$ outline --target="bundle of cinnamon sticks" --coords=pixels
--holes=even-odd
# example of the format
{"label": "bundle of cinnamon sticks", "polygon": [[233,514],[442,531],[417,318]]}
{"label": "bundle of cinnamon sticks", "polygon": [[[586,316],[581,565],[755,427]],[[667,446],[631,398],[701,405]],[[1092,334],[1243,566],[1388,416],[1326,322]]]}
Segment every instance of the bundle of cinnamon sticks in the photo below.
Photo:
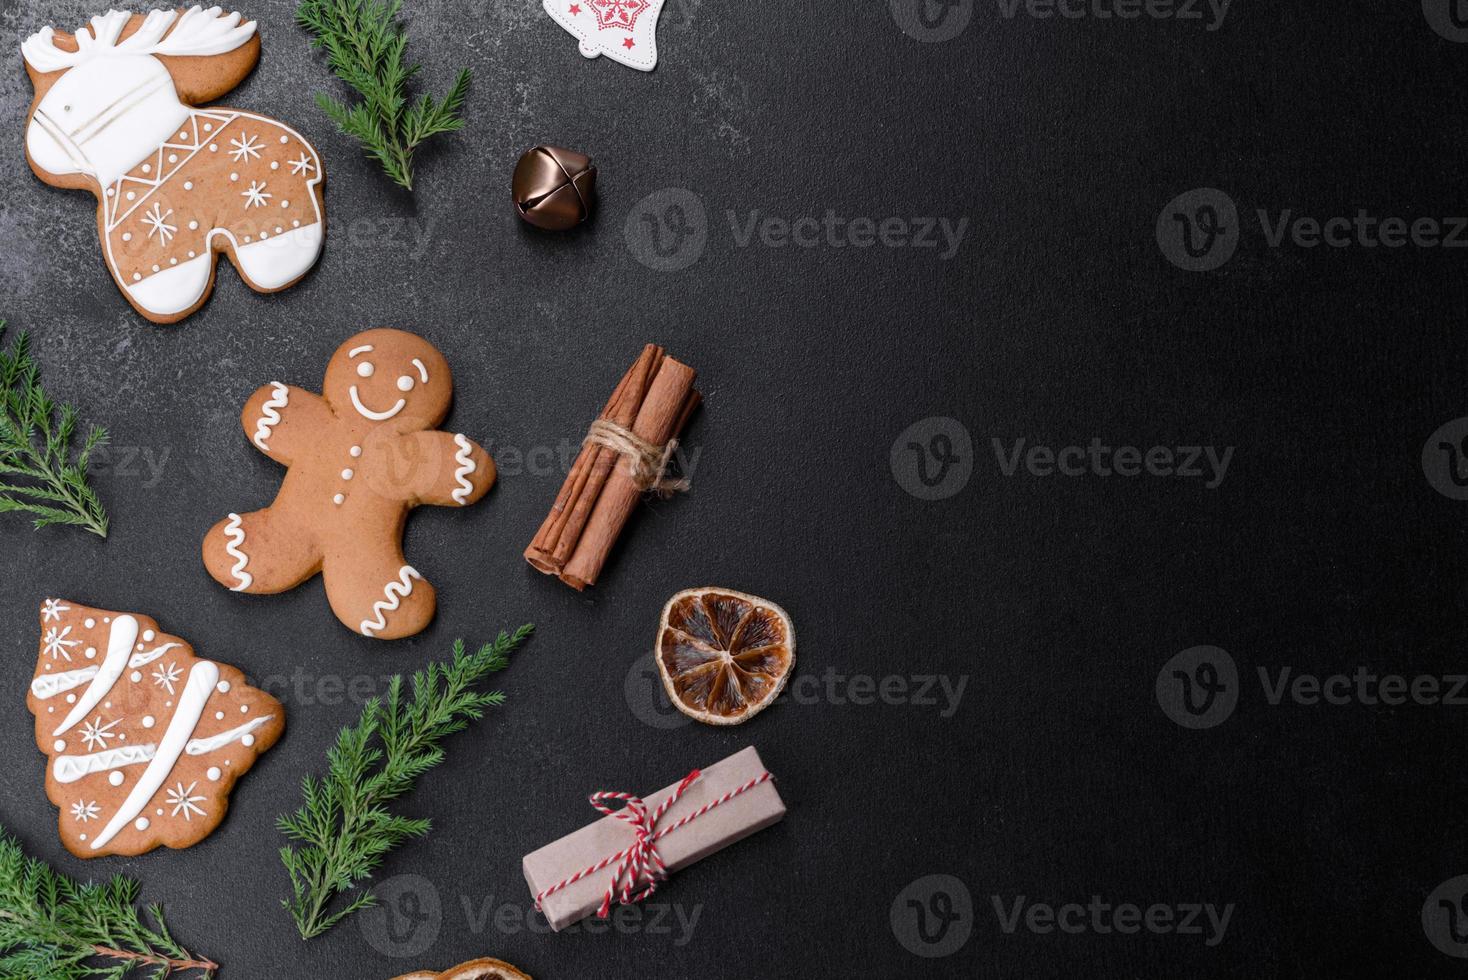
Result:
{"label": "bundle of cinnamon sticks", "polygon": [[[664,475],[648,472],[648,466],[633,454],[590,439],[583,446],[546,520],[525,552],[526,560],[540,571],[555,576],[579,591],[595,583],[610,553],[640,497]],[[607,431],[627,430],[645,445],[665,447],[678,438],[702,397],[693,387],[697,372],[667,355],[661,346],[647,345],[607,402],[599,418]]]}

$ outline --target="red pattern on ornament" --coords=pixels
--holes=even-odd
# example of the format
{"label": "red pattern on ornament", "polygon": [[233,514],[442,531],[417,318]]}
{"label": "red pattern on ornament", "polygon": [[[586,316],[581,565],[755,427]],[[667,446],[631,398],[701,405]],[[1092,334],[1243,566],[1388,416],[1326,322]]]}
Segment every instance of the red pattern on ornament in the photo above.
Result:
{"label": "red pattern on ornament", "polygon": [[597,17],[599,29],[615,28],[632,31],[640,14],[650,6],[649,0],[590,0],[591,6]]}

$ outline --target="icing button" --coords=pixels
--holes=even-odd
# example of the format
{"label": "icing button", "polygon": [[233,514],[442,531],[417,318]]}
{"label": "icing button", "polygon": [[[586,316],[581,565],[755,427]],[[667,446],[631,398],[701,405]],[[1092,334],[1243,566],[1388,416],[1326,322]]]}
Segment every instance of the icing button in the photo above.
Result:
{"label": "icing button", "polygon": [[353,446],[350,450],[350,455],[354,458],[361,458],[363,451],[361,446]]}
{"label": "icing button", "polygon": [[349,481],[354,477],[354,471],[351,469],[344,469],[341,475],[342,479]]}
{"label": "icing button", "polygon": [[343,504],[345,499],[344,495],[338,492],[333,499],[335,504],[339,506]]}

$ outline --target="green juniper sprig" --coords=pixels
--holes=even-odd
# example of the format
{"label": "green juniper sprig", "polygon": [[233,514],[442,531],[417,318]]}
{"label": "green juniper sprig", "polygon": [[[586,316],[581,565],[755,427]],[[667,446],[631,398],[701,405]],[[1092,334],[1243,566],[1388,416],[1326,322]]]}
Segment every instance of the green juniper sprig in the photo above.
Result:
{"label": "green juniper sprig", "polygon": [[33,980],[128,980],[135,977],[157,980],[186,974],[199,980],[210,980],[219,968],[217,963],[194,956],[170,936],[159,905],[148,906],[146,920],[136,906],[140,885],[119,875],[102,884],[74,882],[38,859],[27,858],[17,841],[0,827],[0,977]]}
{"label": "green juniper sprig", "polygon": [[357,139],[394,182],[411,192],[413,188],[413,156],[416,149],[434,135],[460,131],[466,123],[460,114],[466,98],[471,75],[468,69],[461,70],[453,86],[441,101],[424,92],[410,106],[407,87],[422,66],[405,64],[406,33],[398,20],[403,0],[301,0],[295,13],[299,24],[314,35],[312,45],[326,50],[330,68],[362,98],[351,107],[326,94],[318,94],[317,102],[344,133]]}
{"label": "green juniper sprig", "polygon": [[[91,454],[108,440],[106,430],[93,425],[82,441],[80,452],[73,455],[79,416],[73,405],[58,405],[42,391],[38,366],[31,355],[28,334],[20,333],[8,353],[0,348],[0,513],[17,512],[31,515],[36,529],[54,525],[78,526],[105,538],[110,527],[104,508],[86,479]],[[4,339],[5,323],[0,320],[0,340]]]}
{"label": "green juniper sprig", "polygon": [[405,694],[402,675],[392,678],[385,699],[373,698],[366,704],[357,725],[344,728],[328,754],[328,775],[303,778],[304,806],[277,821],[278,830],[301,845],[286,845],[279,853],[292,881],[293,896],[283,901],[304,940],[323,934],[352,913],[377,904],[371,889],[359,887],[380,866],[386,854],[408,840],[428,834],[431,821],[401,817],[390,812],[386,805],[411,790],[420,776],[443,761],[442,741],[505,700],[502,692],[480,693],[474,686],[488,674],[505,668],[509,656],[534,630],[527,624],[470,655],[461,640],[454,644],[452,662],[435,663],[411,676],[411,697]]}

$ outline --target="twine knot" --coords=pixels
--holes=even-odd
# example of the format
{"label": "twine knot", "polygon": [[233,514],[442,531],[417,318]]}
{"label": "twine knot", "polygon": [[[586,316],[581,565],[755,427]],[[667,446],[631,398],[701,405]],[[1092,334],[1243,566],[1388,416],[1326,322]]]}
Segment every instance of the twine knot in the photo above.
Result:
{"label": "twine knot", "polygon": [[608,419],[599,419],[592,424],[583,443],[603,446],[627,458],[630,477],[641,491],[653,491],[664,497],[689,490],[692,484],[686,479],[670,479],[666,475],[680,442],[675,438],[660,446],[643,439],[630,430]]}

